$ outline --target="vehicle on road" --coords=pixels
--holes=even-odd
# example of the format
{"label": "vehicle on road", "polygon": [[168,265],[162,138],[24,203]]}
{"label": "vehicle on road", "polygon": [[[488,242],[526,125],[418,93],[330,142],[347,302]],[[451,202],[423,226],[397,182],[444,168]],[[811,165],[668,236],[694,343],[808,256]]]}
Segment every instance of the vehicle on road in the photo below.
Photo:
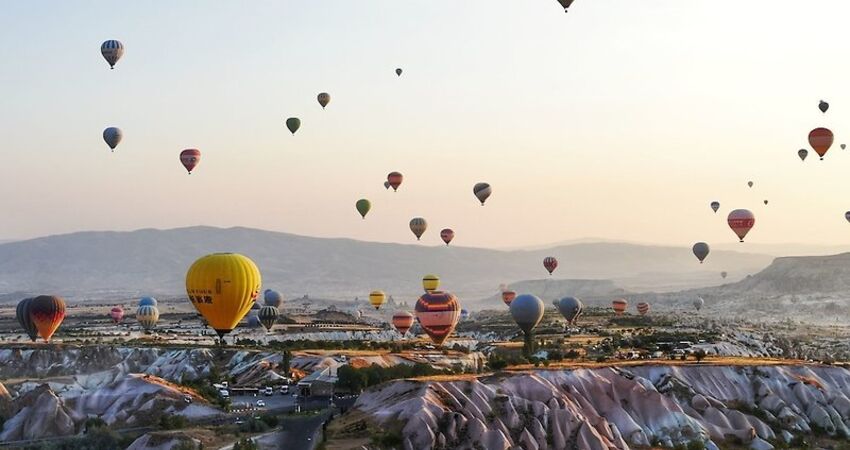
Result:
{"label": "vehicle on road", "polygon": [[268,386],[263,390],[264,395],[267,396],[272,396],[274,393],[274,391],[272,387]]}
{"label": "vehicle on road", "polygon": [[259,407],[265,407],[266,405],[264,401],[264,400],[260,399],[262,400],[257,400],[256,404],[258,408]]}

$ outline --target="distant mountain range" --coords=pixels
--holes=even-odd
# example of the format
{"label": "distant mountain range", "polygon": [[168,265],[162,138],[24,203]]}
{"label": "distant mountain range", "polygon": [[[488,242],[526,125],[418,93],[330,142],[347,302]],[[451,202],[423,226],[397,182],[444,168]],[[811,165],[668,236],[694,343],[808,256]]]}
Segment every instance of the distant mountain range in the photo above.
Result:
{"label": "distant mountain range", "polygon": [[580,243],[530,251],[508,251],[458,247],[435,247],[310,237],[245,228],[190,227],[166,230],[145,229],[131,232],[81,232],[0,244],[0,292],[7,301],[24,293],[57,293],[76,300],[99,300],[145,294],[182,295],[186,269],[196,258],[212,252],[231,251],[241,253],[253,259],[261,269],[265,286],[279,289],[289,296],[315,296],[344,299],[367,295],[370,290],[383,289],[402,301],[419,295],[423,274],[434,273],[441,277],[444,287],[469,300],[486,298],[495,294],[500,283],[549,277],[542,266],[542,258],[550,255],[559,258],[560,266],[550,279],[610,280],[614,289],[659,291],[721,284],[720,270],[729,271],[731,281],[760,270],[770,264],[772,256],[715,250],[704,265],[698,264],[689,248],[651,246],[617,243]]}

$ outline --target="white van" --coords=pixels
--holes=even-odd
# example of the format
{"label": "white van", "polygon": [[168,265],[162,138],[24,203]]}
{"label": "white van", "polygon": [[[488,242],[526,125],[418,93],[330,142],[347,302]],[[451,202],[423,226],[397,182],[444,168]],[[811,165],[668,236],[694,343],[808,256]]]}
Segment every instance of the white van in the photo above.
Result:
{"label": "white van", "polygon": [[219,395],[223,398],[229,398],[229,394],[228,390],[224,389],[220,389],[222,390],[219,390]]}
{"label": "white van", "polygon": [[272,387],[268,386],[263,390],[264,395],[267,396],[272,396],[274,393],[274,391]]}

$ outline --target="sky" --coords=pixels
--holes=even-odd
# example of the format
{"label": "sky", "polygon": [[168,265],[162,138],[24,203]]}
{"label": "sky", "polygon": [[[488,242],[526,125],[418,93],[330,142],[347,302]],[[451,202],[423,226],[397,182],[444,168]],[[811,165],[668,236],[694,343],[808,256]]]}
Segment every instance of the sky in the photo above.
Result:
{"label": "sky", "polygon": [[[850,26],[850,3],[841,0],[785,1],[577,0],[566,15],[554,0],[343,0],[212,2],[200,0],[165,2],[48,1],[8,2],[0,19],[0,141],[0,238],[15,239],[85,230],[126,230],[200,225],[253,227],[314,236],[415,243],[407,221],[419,215],[430,223],[420,245],[438,245],[440,228],[454,228],[456,246],[522,247],[589,237],[675,245],[735,243],[724,217],[733,208],[750,208],[757,222],[747,241],[754,245],[790,242],[832,245],[850,245],[848,169],[850,154],[837,146],[850,138]],[[832,128],[837,142],[821,162],[813,154],[801,163],[796,150],[807,147],[807,132],[818,125]],[[111,71],[98,48],[108,38],[123,41],[127,53]],[[184,148],[200,148],[203,160],[189,176],[177,159]],[[103,128],[121,127],[125,137],[113,154],[102,140]],[[493,185],[493,195],[482,208],[471,192],[480,180]],[[401,171],[406,179],[396,194],[382,187],[388,171]],[[370,198],[374,207],[364,221],[353,208],[358,198]],[[283,123],[294,115],[303,121],[294,137]],[[318,92],[329,92],[333,99],[325,111],[316,102]],[[822,97],[832,105],[825,115],[816,108]],[[714,199],[722,204],[717,215],[708,206]]]}

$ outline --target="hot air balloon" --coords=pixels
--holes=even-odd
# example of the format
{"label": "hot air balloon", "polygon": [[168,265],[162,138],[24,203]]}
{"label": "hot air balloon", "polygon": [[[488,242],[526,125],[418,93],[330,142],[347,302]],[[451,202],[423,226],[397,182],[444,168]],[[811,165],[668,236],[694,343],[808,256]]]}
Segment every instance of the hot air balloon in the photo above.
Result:
{"label": "hot air balloon", "polygon": [[258,316],[258,313],[251,312],[248,316],[247,322],[247,326],[250,328],[258,328],[262,325]]}
{"label": "hot air balloon", "polygon": [[426,293],[419,298],[415,306],[415,314],[418,322],[422,328],[436,345],[442,345],[452,332],[457,324],[460,314],[460,306],[457,297],[450,293],[439,291],[435,291]]}
{"label": "hot air balloon", "polygon": [[268,306],[272,306],[276,308],[280,308],[283,302],[284,298],[282,294],[279,291],[271,289],[266,289],[264,292],[264,297],[263,301],[264,305]]}
{"label": "hot air balloon", "polygon": [[356,202],[356,208],[364,220],[371,208],[371,202],[367,199],[361,199]]}
{"label": "hot air balloon", "polygon": [[262,305],[257,301],[255,301],[252,305],[250,309],[252,310],[250,311],[260,311],[258,310],[262,308]]}
{"label": "hot air balloon", "polygon": [[393,189],[395,193],[403,180],[403,175],[398,172],[390,172],[387,177],[387,182]]}
{"label": "hot air balloon", "polygon": [[109,315],[113,322],[117,324],[121,322],[124,316],[124,311],[122,307],[120,306],[116,306],[112,308],[111,309]]}
{"label": "hot air balloon", "polygon": [[390,187],[390,185],[389,181],[384,181],[383,186],[384,184],[385,189],[387,189],[387,191]]}
{"label": "hot air balloon", "polygon": [[318,93],[317,99],[319,103],[322,107],[324,109],[329,103],[331,99],[329,94],[324,92],[319,94]]}
{"label": "hot air balloon", "polygon": [[583,311],[583,304],[578,298],[567,296],[569,297],[564,297],[557,301],[557,307],[562,316],[566,319],[567,323],[571,325],[574,324]]}
{"label": "hot air balloon", "polygon": [[700,297],[698,297],[694,300],[693,305],[697,311],[701,310],[705,303],[704,299]]}
{"label": "hot air balloon", "polygon": [[103,139],[107,144],[113,151],[121,141],[123,137],[123,133],[119,128],[115,127],[107,127],[103,132]]}
{"label": "hot air balloon", "polygon": [[446,228],[442,230],[441,230],[440,234],[441,238],[445,243],[448,246],[453,239],[454,235],[454,231],[452,229]]}
{"label": "hot air balloon", "polygon": [[625,311],[628,305],[628,302],[624,299],[615,299],[612,303],[612,307],[616,315],[622,315]]}
{"label": "hot air balloon", "polygon": [[639,315],[643,316],[647,314],[649,312],[650,308],[650,304],[646,302],[639,302],[636,306],[637,312],[638,310]]}
{"label": "hot air balloon", "polygon": [[842,144],[844,143],[840,144],[840,148],[843,150],[847,149],[846,148],[846,144]]}
{"label": "hot air balloon", "polygon": [[554,271],[558,266],[558,262],[556,258],[550,256],[545,258],[544,257],[543,264],[544,268],[549,272],[550,276],[551,276]]}
{"label": "hot air balloon", "polygon": [[508,306],[510,306],[512,302],[516,297],[517,295],[515,291],[509,290],[504,290],[501,295],[502,295],[502,299],[504,303]]}
{"label": "hot air balloon", "polygon": [[379,290],[374,290],[369,295],[369,302],[377,311],[386,301],[386,296],[384,292]]}
{"label": "hot air balloon", "polygon": [[718,210],[720,206],[720,203],[717,201],[712,201],[710,205],[711,209],[716,213]]}
{"label": "hot air balloon", "polygon": [[574,0],[557,0],[560,5],[564,8],[565,13],[569,12],[568,11],[569,6],[570,7]]}
{"label": "hot air balloon", "polygon": [[748,181],[748,187],[752,188],[754,184],[753,181]]}
{"label": "hot air balloon", "polygon": [[823,113],[826,113],[829,108],[829,104],[825,101],[824,100],[820,100],[818,106],[819,110]]}
{"label": "hot air balloon", "polygon": [[768,205],[768,200],[766,199],[763,201],[764,205]]}
{"label": "hot air balloon", "polygon": [[469,319],[469,311],[465,309],[461,309],[460,315],[460,319],[461,321],[465,321]]}
{"label": "hot air balloon", "polygon": [[32,298],[28,306],[31,319],[39,334],[47,343],[63,321],[65,316],[65,302],[61,297],[42,295]]}
{"label": "hot air balloon", "polygon": [[726,271],[722,271],[721,274],[721,276],[724,280],[728,275],[728,273]]}
{"label": "hot air balloon", "polygon": [[482,206],[484,206],[485,202],[489,197],[492,193],[492,189],[490,185],[484,182],[476,183],[473,188],[473,192],[476,197],[481,203]]}
{"label": "hot air balloon", "polygon": [[539,297],[529,294],[523,294],[517,296],[510,305],[510,311],[514,320],[525,335],[525,344],[524,351],[527,355],[531,353],[533,346],[533,329],[538,325],[542,318],[545,310],[544,303]]}
{"label": "hot air balloon", "polygon": [[101,46],[101,53],[104,58],[110,65],[110,69],[114,69],[114,66],[123,55],[124,53],[124,46],[120,41],[116,40],[106,40]]}
{"label": "hot air balloon", "polygon": [[30,314],[30,307],[32,298],[26,298],[18,302],[16,309],[16,316],[17,320],[22,327],[24,331],[33,342],[35,342],[38,336],[38,330],[35,325]]}
{"label": "hot air balloon", "polygon": [[736,209],[729,213],[727,220],[728,225],[739,238],[740,242],[744,242],[744,238],[754,225],[755,221],[754,215],[749,210],[743,209]]}
{"label": "hot air balloon", "polygon": [[153,306],[158,306],[158,302],[154,297],[146,296],[147,297],[142,297],[139,301],[138,306],[146,306],[144,305]]}
{"label": "hot air balloon", "polygon": [[403,72],[401,68],[397,68],[396,70],[395,68],[395,73],[400,77],[402,73]]}
{"label": "hot air balloon", "polygon": [[848,212],[845,212],[845,218],[849,223],[850,221],[850,211],[846,211]]}
{"label": "hot air balloon", "polygon": [[435,275],[430,274],[424,276],[422,280],[422,285],[425,292],[430,292],[434,291],[438,289],[440,284],[440,279]]}
{"label": "hot air balloon", "polygon": [[232,253],[216,253],[202,257],[194,262],[186,274],[186,288],[189,299],[197,310],[208,322],[210,327],[216,331],[220,338],[234,329],[250,309],[258,296],[261,283],[261,274],[254,262],[243,255]]}
{"label": "hot air balloon", "polygon": [[692,249],[693,253],[698,259],[702,264],[704,260],[708,255],[710,250],[708,243],[703,242],[698,242],[693,245]]}
{"label": "hot air balloon", "polygon": [[412,326],[414,322],[414,315],[409,312],[405,311],[401,311],[394,313],[392,319],[392,324],[403,337]]}
{"label": "hot air balloon", "polygon": [[257,315],[261,324],[268,331],[270,331],[277,320],[279,313],[278,309],[273,306],[265,306],[260,309]]}
{"label": "hot air balloon", "polygon": [[416,217],[411,220],[409,224],[410,229],[417,238],[419,240],[427,228],[427,223],[425,219],[420,217]]}
{"label": "hot air balloon", "polygon": [[799,158],[803,161],[805,160],[808,154],[808,151],[805,149],[799,149],[797,153]]}
{"label": "hot air balloon", "polygon": [[191,174],[195,167],[199,164],[201,155],[200,151],[196,149],[186,149],[181,152],[180,156],[180,160],[184,167],[185,167],[189,174]]}
{"label": "hot air balloon", "polygon": [[809,134],[808,138],[810,146],[814,149],[819,156],[821,160],[833,143],[834,138],[833,134],[829,129],[820,127],[812,130]]}
{"label": "hot air balloon", "polygon": [[158,321],[160,313],[156,306],[148,305],[143,305],[138,307],[136,314],[136,318],[141,327],[147,332],[154,328]]}
{"label": "hot air balloon", "polygon": [[286,125],[288,129],[293,135],[297,132],[301,125],[301,122],[299,118],[291,117],[286,120]]}

